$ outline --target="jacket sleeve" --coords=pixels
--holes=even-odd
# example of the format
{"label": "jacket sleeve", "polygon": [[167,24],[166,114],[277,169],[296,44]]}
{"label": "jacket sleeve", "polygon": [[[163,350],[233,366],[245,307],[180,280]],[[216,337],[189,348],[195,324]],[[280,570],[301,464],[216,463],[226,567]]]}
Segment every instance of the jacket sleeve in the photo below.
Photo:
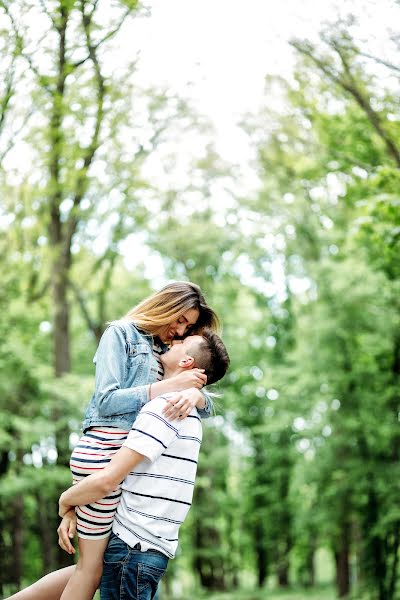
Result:
{"label": "jacket sleeve", "polygon": [[202,395],[204,396],[205,402],[205,406],[203,409],[197,408],[197,409],[199,416],[203,419],[205,418],[209,418],[214,412],[214,407],[213,402],[211,398],[208,393],[203,390],[201,390]]}
{"label": "jacket sleeve", "polygon": [[103,417],[126,413],[139,412],[141,408],[148,400],[148,385],[142,385],[134,387],[122,388],[124,382],[126,378],[127,358],[126,339],[121,328],[111,324],[103,334],[96,355],[96,373],[95,394],[99,415]]}

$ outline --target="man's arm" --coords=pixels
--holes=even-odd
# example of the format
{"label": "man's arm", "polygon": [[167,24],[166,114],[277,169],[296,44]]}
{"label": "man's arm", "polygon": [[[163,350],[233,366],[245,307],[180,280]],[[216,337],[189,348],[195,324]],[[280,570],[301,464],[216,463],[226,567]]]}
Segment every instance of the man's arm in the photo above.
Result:
{"label": "man's arm", "polygon": [[106,496],[118,486],[125,478],[129,472],[133,469],[144,459],[144,455],[123,445],[115,454],[108,465],[98,473],[92,474],[88,476],[83,480],[72,486],[61,494],[59,501],[59,514],[62,518],[72,507],[89,504]]}

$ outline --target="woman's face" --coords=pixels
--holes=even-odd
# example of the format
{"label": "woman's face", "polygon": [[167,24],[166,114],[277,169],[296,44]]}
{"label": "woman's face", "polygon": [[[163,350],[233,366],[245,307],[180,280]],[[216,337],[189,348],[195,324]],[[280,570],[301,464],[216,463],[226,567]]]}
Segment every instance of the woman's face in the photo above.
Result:
{"label": "woman's face", "polygon": [[188,310],[176,321],[162,328],[158,334],[161,340],[165,343],[170,343],[174,339],[178,337],[183,337],[192,326],[196,324],[200,314],[198,309],[193,308]]}

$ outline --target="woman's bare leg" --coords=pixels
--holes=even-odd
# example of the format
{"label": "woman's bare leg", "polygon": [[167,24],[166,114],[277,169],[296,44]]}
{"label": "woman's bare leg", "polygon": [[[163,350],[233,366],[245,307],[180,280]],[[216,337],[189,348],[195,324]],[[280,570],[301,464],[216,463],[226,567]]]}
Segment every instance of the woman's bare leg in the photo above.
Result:
{"label": "woman's bare leg", "polygon": [[61,600],[91,600],[99,586],[103,569],[103,556],[108,542],[108,538],[97,540],[79,539],[79,558],[74,572],[67,584],[61,597]]}
{"label": "woman's bare leg", "polygon": [[60,600],[63,591],[75,570],[75,565],[72,565],[48,574],[23,590],[4,600]]}

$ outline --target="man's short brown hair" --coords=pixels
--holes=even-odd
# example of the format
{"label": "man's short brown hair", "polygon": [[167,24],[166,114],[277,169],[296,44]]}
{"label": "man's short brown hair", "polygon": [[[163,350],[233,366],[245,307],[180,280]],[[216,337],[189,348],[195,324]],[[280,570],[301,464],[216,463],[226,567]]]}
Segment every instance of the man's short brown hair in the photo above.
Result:
{"label": "man's short brown hair", "polygon": [[207,377],[207,385],[214,383],[223,378],[227,371],[230,363],[230,359],[225,346],[220,337],[214,332],[209,329],[205,329],[199,334],[203,339],[201,343],[191,345],[187,352],[194,358],[196,367],[204,369]]}

